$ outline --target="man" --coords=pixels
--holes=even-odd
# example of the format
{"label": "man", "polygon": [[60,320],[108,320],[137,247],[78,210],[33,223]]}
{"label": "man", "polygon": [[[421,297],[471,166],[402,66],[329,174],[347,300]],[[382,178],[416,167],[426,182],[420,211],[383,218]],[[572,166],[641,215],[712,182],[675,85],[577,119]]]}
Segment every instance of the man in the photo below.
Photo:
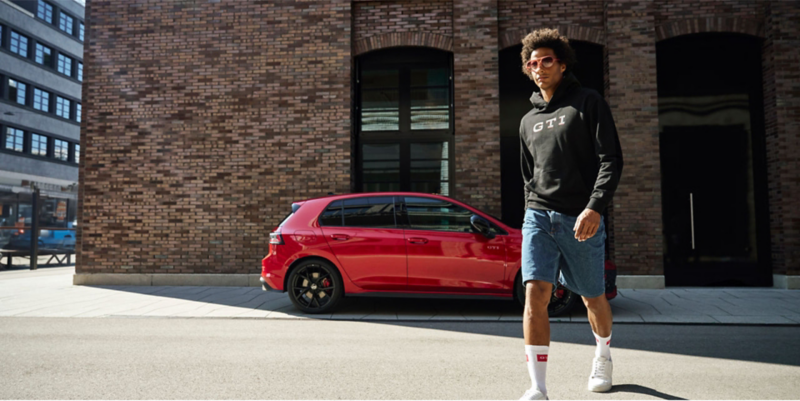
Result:
{"label": "man", "polygon": [[551,28],[533,31],[523,39],[523,70],[541,90],[530,97],[534,108],[522,118],[520,128],[521,158],[526,206],[523,228],[522,279],[526,295],[523,322],[526,355],[532,386],[521,398],[526,400],[547,399],[545,381],[550,339],[550,329],[547,308],[559,269],[561,283],[581,296],[587,308],[589,321],[598,344],[587,389],[597,392],[609,391],[612,384],[612,362],[610,352],[612,320],[611,310],[604,292],[605,228],[602,213],[610,203],[620,178],[623,163],[617,132],[608,106],[597,92],[582,87],[571,72],[576,59],[567,39]]}

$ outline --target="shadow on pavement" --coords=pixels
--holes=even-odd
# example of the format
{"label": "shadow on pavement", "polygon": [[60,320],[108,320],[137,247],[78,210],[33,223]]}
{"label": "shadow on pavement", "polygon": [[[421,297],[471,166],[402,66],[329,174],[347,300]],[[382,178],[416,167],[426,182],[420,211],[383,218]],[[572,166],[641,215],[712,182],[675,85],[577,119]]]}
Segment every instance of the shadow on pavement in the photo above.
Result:
{"label": "shadow on pavement", "polygon": [[666,400],[685,400],[687,399],[666,394],[648,387],[632,384],[624,384],[620,385],[614,385],[608,393],[626,393],[641,394],[650,396]]}
{"label": "shadow on pavement", "polygon": [[[299,317],[323,320],[352,320],[362,322],[516,338],[522,343],[521,321],[505,321],[501,318],[521,316],[522,307],[514,301],[354,297],[343,299],[333,314],[319,315],[307,315],[294,308],[285,293],[265,292],[256,287],[120,287],[111,286],[102,288],[174,299],[197,301],[222,308],[229,306],[244,307],[271,317]],[[644,324],[616,324],[613,329],[613,347],[682,355],[800,366],[800,326],[689,325],[648,323]],[[594,346],[595,342],[583,306],[579,305],[571,315],[572,322],[553,322],[551,328],[551,341]],[[645,394],[649,391],[664,397],[670,396],[645,387],[630,385],[619,390]],[[751,347],[746,344],[775,344],[771,347]]]}

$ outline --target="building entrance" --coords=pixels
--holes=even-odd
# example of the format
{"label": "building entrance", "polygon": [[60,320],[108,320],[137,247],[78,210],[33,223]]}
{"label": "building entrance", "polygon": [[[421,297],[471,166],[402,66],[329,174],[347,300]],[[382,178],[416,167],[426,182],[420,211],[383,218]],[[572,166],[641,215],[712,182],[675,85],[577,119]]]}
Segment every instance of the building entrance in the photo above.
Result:
{"label": "building entrance", "polygon": [[728,34],[699,34],[670,39],[657,44],[660,146],[665,253],[665,280],[667,286],[772,286],[772,279],[769,258],[763,111],[761,76],[761,42],[758,38]]}

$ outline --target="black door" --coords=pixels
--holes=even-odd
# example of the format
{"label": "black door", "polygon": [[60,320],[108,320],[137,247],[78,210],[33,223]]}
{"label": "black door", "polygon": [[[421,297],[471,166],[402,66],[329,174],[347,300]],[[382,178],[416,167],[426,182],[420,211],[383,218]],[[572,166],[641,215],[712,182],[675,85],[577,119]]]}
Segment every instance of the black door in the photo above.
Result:
{"label": "black door", "polygon": [[761,76],[761,39],[744,35],[712,33],[680,36],[657,43],[657,67],[664,237],[664,270],[666,286],[772,286],[768,221],[763,96]]}
{"label": "black door", "polygon": [[666,246],[665,271],[666,285],[771,285],[770,270],[759,269],[757,232],[752,177],[748,177],[748,133],[742,125],[732,126],[698,126],[664,127],[661,137],[663,215]]}

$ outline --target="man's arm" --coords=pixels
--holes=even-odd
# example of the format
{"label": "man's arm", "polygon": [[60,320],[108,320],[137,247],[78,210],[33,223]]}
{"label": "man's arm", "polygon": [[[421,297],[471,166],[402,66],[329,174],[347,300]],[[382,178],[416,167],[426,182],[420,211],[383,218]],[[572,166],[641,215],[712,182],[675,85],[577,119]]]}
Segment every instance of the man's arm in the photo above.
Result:
{"label": "man's arm", "polygon": [[529,193],[533,190],[534,186],[533,177],[533,169],[534,164],[533,157],[528,148],[524,138],[524,125],[521,121],[520,128],[520,158],[522,173],[524,188],[524,203],[527,210],[527,201]]}
{"label": "man's arm", "polygon": [[593,114],[595,118],[591,126],[594,131],[593,135],[595,150],[600,167],[593,191],[586,208],[602,213],[610,203],[618,185],[621,175],[623,165],[622,152],[616,128],[609,107],[603,99],[598,99],[595,105]]}
{"label": "man's arm", "polygon": [[622,153],[615,125],[609,107],[602,98],[598,98],[591,110],[589,126],[594,131],[592,137],[599,166],[599,171],[595,183],[594,189],[585,210],[579,216],[573,229],[575,233],[575,238],[580,241],[584,241],[594,236],[600,224],[601,214],[611,201],[615,192],[620,179],[623,164]]}

